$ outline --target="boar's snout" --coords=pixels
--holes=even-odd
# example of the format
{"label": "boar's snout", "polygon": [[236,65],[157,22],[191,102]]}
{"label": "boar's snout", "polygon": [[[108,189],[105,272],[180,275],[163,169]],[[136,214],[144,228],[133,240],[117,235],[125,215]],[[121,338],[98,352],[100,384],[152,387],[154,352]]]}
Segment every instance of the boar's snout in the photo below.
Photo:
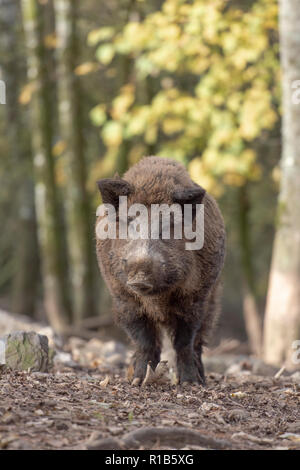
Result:
{"label": "boar's snout", "polygon": [[127,275],[127,284],[128,288],[136,293],[146,295],[153,293],[156,291],[159,286],[160,276],[165,261],[161,253],[153,251],[147,246],[136,243],[135,247],[129,254],[124,261],[125,270]]}
{"label": "boar's snout", "polygon": [[137,293],[146,294],[151,292],[153,288],[153,285],[147,282],[143,281],[136,281],[132,280],[134,281],[128,281],[127,284],[129,288]]}

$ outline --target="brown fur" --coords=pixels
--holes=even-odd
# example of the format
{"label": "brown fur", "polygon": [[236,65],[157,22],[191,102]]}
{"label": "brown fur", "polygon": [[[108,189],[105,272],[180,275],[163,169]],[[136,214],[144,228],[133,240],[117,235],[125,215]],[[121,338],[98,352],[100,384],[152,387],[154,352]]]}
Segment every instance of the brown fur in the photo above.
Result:
{"label": "brown fur", "polygon": [[[185,240],[109,240],[97,240],[97,256],[101,271],[113,298],[114,309],[117,323],[125,329],[135,344],[136,350],[134,358],[134,378],[142,380],[145,374],[147,363],[151,362],[154,369],[159,360],[161,348],[161,327],[165,328],[171,336],[177,356],[177,365],[179,381],[200,382],[204,383],[204,372],[201,358],[202,348],[213,328],[219,309],[220,272],[223,266],[225,251],[225,230],[222,216],[214,199],[191,180],[185,168],[173,160],[156,157],[146,157],[125,173],[123,179],[102,180],[98,183],[104,203],[112,203],[117,207],[118,195],[128,195],[128,207],[137,202],[146,205],[179,202],[185,203],[186,193],[193,204],[204,202],[204,247],[200,250],[185,251]],[[141,282],[144,289],[151,289],[147,293],[132,290],[128,282]]]}

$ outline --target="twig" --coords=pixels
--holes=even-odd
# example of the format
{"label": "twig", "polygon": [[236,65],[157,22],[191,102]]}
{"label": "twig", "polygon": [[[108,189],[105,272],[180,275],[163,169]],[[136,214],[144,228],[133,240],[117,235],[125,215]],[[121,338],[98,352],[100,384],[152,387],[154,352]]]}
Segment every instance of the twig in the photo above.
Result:
{"label": "twig", "polygon": [[285,365],[284,367],[283,365],[280,370],[275,374],[274,378],[277,379],[281,376],[286,369]]}

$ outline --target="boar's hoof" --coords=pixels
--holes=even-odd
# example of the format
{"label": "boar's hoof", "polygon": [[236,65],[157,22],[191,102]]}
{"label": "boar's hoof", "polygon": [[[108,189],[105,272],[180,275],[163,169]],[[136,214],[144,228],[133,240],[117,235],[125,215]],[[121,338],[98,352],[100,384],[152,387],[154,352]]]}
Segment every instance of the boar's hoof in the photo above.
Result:
{"label": "boar's hoof", "polygon": [[179,384],[190,384],[205,385],[205,381],[199,374],[197,369],[192,368],[192,369],[183,370],[179,372]]}
{"label": "boar's hoof", "polygon": [[135,377],[132,381],[131,385],[134,386],[139,386],[141,382],[141,379],[139,377]]}

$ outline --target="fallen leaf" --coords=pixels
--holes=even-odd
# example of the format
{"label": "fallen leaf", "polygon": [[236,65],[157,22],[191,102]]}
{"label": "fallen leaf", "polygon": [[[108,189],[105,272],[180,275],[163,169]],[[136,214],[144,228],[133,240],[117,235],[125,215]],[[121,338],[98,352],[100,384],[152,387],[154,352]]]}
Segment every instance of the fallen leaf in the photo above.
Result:
{"label": "fallen leaf", "polygon": [[100,387],[102,388],[106,388],[109,382],[109,377],[110,376],[106,375],[105,379],[100,382]]}
{"label": "fallen leaf", "polygon": [[241,391],[236,391],[238,392],[231,393],[230,396],[234,398],[240,398],[238,399],[246,397],[247,395],[246,393]]}

